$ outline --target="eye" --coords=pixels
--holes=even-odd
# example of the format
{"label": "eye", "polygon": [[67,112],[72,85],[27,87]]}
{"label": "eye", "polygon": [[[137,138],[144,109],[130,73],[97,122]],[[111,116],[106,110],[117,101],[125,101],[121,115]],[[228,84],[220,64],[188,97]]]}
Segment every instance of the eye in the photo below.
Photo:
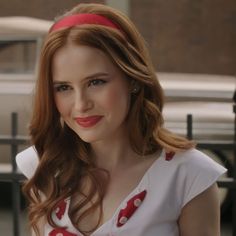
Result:
{"label": "eye", "polygon": [[55,85],[54,88],[56,92],[64,92],[72,89],[71,86],[70,86],[66,84],[62,84],[60,85]]}
{"label": "eye", "polygon": [[92,79],[94,80],[90,80],[88,84],[88,86],[99,86],[104,84],[108,81],[106,81],[102,79]]}

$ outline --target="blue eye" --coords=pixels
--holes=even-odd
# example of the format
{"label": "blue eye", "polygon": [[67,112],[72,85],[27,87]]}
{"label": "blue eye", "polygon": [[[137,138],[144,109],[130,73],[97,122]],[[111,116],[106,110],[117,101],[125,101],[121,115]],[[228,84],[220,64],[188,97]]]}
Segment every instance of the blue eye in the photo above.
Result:
{"label": "blue eye", "polygon": [[90,80],[88,84],[88,86],[97,86],[102,85],[106,83],[106,81],[101,79],[93,79],[95,80]]}
{"label": "blue eye", "polygon": [[54,87],[56,92],[62,92],[67,91],[72,89],[69,85],[63,84],[61,85],[57,85]]}

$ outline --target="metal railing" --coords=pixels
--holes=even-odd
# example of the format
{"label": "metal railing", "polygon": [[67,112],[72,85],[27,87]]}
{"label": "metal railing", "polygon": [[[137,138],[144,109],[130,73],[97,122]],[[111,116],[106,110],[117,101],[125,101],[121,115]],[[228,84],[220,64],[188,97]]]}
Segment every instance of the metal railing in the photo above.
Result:
{"label": "metal railing", "polygon": [[[219,187],[224,188],[226,188],[230,190],[232,195],[232,236],[236,236],[236,116],[235,117],[235,125],[234,136],[234,140],[228,142],[220,141],[198,141],[196,146],[200,149],[205,149],[214,151],[231,150],[233,151],[233,161],[232,163],[233,167],[233,171],[232,176],[224,179],[220,180],[217,181]],[[187,137],[192,140],[193,134],[192,132],[193,128],[193,118],[191,114],[187,115]],[[234,111],[236,115],[236,107],[236,106],[234,103]]]}
{"label": "metal railing", "polygon": [[[17,113],[12,113],[11,118],[11,135],[0,135],[0,145],[11,145],[11,172],[0,172],[0,182],[6,181],[11,183],[12,187],[12,206],[13,236],[20,236],[20,225],[19,221],[20,217],[20,198],[21,200],[20,183],[26,178],[18,172],[16,166],[15,157],[18,151],[18,146],[27,144],[28,137],[18,135],[18,118]],[[233,174],[232,178],[226,178],[228,179],[218,181],[218,185],[223,188],[227,188],[231,190],[233,195],[233,199],[232,222],[232,236],[236,236],[236,124],[235,127],[235,139],[228,143],[224,142],[202,142],[200,141],[196,143],[199,148],[211,150],[233,150],[234,154],[233,170]],[[187,134],[188,138],[192,139],[193,135],[192,130],[193,120],[192,115],[187,115]],[[236,107],[234,103],[234,111],[236,115]],[[236,117],[235,120],[236,123]]]}
{"label": "metal railing", "polygon": [[28,137],[23,136],[19,136],[17,135],[18,131],[18,118],[17,113],[12,113],[11,118],[11,135],[0,135],[0,145],[10,145],[11,149],[11,172],[0,172],[0,182],[10,182],[11,184],[12,211],[13,231],[13,236],[19,236],[20,234],[20,221],[19,223],[20,215],[20,203],[21,195],[20,182],[25,179],[25,177],[17,171],[17,165],[16,167],[15,157],[18,151],[18,149],[19,145],[23,145],[27,143]]}

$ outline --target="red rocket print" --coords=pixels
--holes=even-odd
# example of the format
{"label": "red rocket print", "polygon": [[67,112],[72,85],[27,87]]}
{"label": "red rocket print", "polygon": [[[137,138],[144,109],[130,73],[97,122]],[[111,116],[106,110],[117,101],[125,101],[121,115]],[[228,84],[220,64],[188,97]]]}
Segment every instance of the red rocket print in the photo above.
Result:
{"label": "red rocket print", "polygon": [[57,229],[53,229],[48,235],[49,236],[78,236],[75,234],[67,231],[63,228],[55,228]]}
{"label": "red rocket print", "polygon": [[119,215],[118,213],[117,227],[120,227],[124,225],[134,213],[142,203],[146,195],[147,191],[145,190],[144,190],[130,199],[127,203],[127,205],[125,209],[120,210]]}
{"label": "red rocket print", "polygon": [[66,203],[65,200],[61,200],[63,201],[60,201],[56,207],[55,212],[58,219],[61,220],[61,219],[65,212],[66,207]]}
{"label": "red rocket print", "polygon": [[171,161],[173,158],[175,154],[175,152],[166,152],[166,155],[165,160],[167,161]]}

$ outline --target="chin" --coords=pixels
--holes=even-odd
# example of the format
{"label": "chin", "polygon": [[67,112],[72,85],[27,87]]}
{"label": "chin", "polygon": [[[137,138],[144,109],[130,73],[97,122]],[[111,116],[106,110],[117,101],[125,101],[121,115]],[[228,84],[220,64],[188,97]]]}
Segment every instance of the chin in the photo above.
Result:
{"label": "chin", "polygon": [[91,143],[89,144],[95,143],[101,141],[106,141],[110,139],[107,139],[107,136],[103,135],[96,134],[98,135],[92,134],[94,135],[77,135],[81,138],[80,139],[87,143]]}
{"label": "chin", "polygon": [[97,141],[98,141],[98,139],[86,137],[87,138],[83,137],[80,136],[81,140],[87,143],[93,143]]}
{"label": "chin", "polygon": [[77,133],[77,134],[80,138],[81,140],[87,143],[92,143],[100,140],[102,139],[94,135],[82,135]]}

